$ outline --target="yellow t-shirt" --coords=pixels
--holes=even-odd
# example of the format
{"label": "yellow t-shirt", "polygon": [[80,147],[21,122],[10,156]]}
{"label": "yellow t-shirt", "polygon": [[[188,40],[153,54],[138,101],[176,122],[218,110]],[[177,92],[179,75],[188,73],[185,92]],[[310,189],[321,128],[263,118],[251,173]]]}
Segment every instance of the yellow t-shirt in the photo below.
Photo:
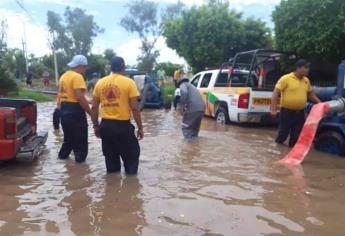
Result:
{"label": "yellow t-shirt", "polygon": [[296,111],[304,109],[305,106],[307,102],[308,94],[308,93],[312,91],[312,88],[309,80],[306,76],[302,79],[298,79],[293,72],[292,73],[282,76],[275,87],[281,91],[281,102],[280,107],[292,110],[296,110]]}
{"label": "yellow t-shirt", "polygon": [[78,101],[75,95],[75,89],[84,89],[86,92],[86,85],[84,79],[82,75],[76,72],[72,71],[66,71],[61,77],[59,83],[59,88],[58,99],[62,102],[68,102],[77,103]]}
{"label": "yellow t-shirt", "polygon": [[99,80],[96,85],[93,92],[93,96],[100,99],[101,108],[100,115],[103,119],[118,120],[130,120],[131,116],[130,99],[131,98],[139,97],[140,95],[136,85],[134,81],[122,75],[118,74],[112,74]]}
{"label": "yellow t-shirt", "polygon": [[180,78],[180,70],[179,69],[174,72],[173,80],[176,81]]}

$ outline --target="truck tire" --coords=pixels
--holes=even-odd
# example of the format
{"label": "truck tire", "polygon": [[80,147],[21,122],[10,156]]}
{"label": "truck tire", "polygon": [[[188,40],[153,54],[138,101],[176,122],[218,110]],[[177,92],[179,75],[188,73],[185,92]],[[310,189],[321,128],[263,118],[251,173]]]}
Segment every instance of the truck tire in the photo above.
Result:
{"label": "truck tire", "polygon": [[219,106],[217,110],[215,118],[217,123],[222,124],[229,124],[230,122],[230,120],[227,109],[223,108],[225,107]]}
{"label": "truck tire", "polygon": [[326,131],[322,133],[321,133],[315,142],[315,148],[320,151],[329,153],[345,157],[345,138],[339,132],[335,131]]}

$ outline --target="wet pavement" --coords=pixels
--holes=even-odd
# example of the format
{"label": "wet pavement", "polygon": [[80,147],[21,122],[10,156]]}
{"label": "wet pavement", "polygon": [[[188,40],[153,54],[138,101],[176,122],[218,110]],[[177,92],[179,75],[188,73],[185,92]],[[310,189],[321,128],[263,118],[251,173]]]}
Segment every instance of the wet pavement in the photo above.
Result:
{"label": "wet pavement", "polygon": [[13,164],[8,164],[0,166],[0,235],[117,235],[121,236],[134,235],[204,235],[249,235],[345,235],[345,160],[312,150],[301,167],[291,168],[276,166],[275,162],[284,156],[288,149],[274,144],[275,128],[247,128],[234,125],[225,126],[216,124],[212,119],[204,119],[200,138],[194,141],[186,142],[182,137],[179,125],[181,119],[174,111],[150,110],[143,112],[143,118],[146,129],[146,137],[141,143],[142,153],[138,177],[127,177],[123,174],[106,174],[100,141],[90,131],[89,136],[90,147],[87,161],[83,164],[76,164],[72,158],[66,161],[57,159],[57,153],[61,143],[62,135],[52,130],[51,118],[54,107],[53,103],[38,104],[39,122],[39,129],[49,129],[47,148],[39,159],[31,163],[23,161]]}

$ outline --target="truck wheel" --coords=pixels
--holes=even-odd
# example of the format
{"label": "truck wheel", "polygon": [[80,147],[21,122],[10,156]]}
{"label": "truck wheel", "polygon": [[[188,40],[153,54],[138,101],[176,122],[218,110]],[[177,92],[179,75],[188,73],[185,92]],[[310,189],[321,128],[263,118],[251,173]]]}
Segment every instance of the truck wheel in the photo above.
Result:
{"label": "truck wheel", "polygon": [[219,106],[216,113],[216,117],[215,118],[217,123],[222,124],[228,124],[230,123],[230,119],[227,111],[225,108],[220,106],[220,108]]}
{"label": "truck wheel", "polygon": [[341,156],[345,156],[345,139],[339,132],[333,131],[330,132],[324,132],[319,135],[315,142],[315,148],[320,151],[329,153]]}

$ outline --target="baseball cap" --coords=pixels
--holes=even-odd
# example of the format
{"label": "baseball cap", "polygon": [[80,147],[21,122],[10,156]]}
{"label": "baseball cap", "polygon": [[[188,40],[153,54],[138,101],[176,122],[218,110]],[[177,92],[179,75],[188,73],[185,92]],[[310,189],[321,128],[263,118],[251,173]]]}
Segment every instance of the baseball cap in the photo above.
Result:
{"label": "baseball cap", "polygon": [[114,56],[111,60],[111,69],[113,72],[117,72],[122,70],[125,66],[125,62],[123,58],[122,57]]}
{"label": "baseball cap", "polygon": [[85,56],[81,55],[75,55],[71,61],[72,62],[70,62],[66,65],[71,68],[75,68],[79,66],[86,66],[88,64],[87,59]]}
{"label": "baseball cap", "polygon": [[300,59],[295,63],[297,64],[295,64],[297,68],[304,67],[308,67],[306,68],[310,67],[311,63],[304,59]]}
{"label": "baseball cap", "polygon": [[92,72],[92,76],[93,78],[97,78],[98,77],[98,73],[94,72],[93,74]]}

